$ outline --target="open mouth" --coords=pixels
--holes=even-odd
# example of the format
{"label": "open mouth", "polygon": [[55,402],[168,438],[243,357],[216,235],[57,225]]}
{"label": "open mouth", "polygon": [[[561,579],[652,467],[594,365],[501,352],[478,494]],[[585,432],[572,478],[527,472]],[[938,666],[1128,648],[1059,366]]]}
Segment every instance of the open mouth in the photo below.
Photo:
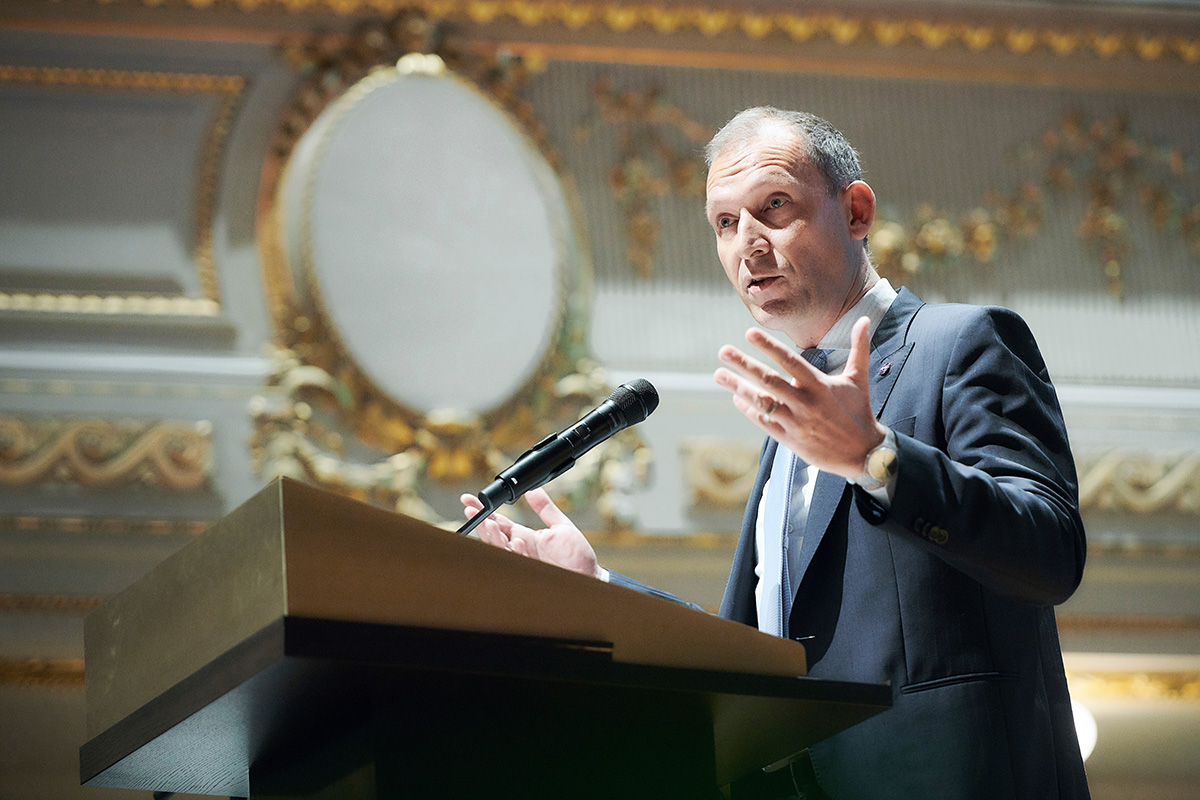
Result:
{"label": "open mouth", "polygon": [[776,280],[778,276],[764,276],[766,277],[752,278],[748,284],[748,289],[753,290],[765,287]]}

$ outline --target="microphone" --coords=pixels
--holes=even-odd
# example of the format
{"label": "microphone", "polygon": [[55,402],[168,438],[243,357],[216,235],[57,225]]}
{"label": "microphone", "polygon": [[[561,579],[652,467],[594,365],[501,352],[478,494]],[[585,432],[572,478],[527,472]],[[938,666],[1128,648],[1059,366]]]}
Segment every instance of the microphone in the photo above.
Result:
{"label": "microphone", "polygon": [[618,386],[608,399],[569,428],[545,438],[523,454],[477,495],[484,508],[457,531],[464,536],[503,504],[515,502],[522,494],[541,486],[569,470],[580,456],[618,432],[645,419],[657,408],[659,400],[657,390],[646,380],[640,378]]}

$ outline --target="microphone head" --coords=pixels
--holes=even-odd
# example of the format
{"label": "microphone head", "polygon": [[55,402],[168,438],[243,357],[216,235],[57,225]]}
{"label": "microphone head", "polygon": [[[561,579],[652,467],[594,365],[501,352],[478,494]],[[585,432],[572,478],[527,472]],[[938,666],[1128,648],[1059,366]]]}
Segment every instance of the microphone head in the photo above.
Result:
{"label": "microphone head", "polygon": [[645,419],[657,408],[659,401],[658,393],[651,383],[644,379],[640,378],[618,386],[610,396],[611,400],[627,421],[628,425],[633,425],[641,422]]}

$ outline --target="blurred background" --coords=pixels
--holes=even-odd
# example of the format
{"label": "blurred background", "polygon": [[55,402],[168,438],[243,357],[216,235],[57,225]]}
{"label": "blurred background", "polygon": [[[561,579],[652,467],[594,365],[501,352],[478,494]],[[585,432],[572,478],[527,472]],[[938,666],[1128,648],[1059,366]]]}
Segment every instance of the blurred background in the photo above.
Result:
{"label": "blurred background", "polygon": [[710,381],[719,345],[740,340],[750,319],[724,279],[703,214],[703,142],[738,109],[761,104],[812,111],[834,122],[858,148],[882,210],[869,241],[881,273],[928,299],[999,304],[1019,311],[1033,327],[1061,396],[1079,472],[1090,557],[1083,584],[1057,615],[1071,687],[1094,747],[1086,763],[1094,798],[1200,798],[1200,270],[1200,2],[1171,2],[889,2],[469,0],[9,0],[0,7],[0,798],[148,797],[148,793],[78,787],[78,749],[84,740],[83,617],[282,474],[453,528],[459,491],[477,489],[537,439],[572,422],[622,382],[644,376],[657,386],[662,405],[650,420],[600,446],[552,488],[596,542],[604,564],[716,609],[757,459],[759,435]]}

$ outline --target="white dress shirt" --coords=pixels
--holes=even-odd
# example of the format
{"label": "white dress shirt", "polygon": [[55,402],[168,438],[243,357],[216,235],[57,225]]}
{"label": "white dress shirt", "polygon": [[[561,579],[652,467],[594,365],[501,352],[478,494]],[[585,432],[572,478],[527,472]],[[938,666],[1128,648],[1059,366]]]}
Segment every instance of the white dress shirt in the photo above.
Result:
{"label": "white dress shirt", "polygon": [[[840,372],[848,361],[852,329],[859,318],[866,316],[870,321],[868,338],[872,337],[895,298],[897,293],[886,279],[880,279],[852,308],[836,321],[816,347],[827,352],[825,373],[832,374]],[[797,478],[788,511],[791,519],[790,538],[787,549],[789,560],[787,572],[791,581],[788,597],[794,596],[798,583],[800,540],[804,534],[806,520],[818,471],[809,464]],[[760,610],[763,587],[763,554],[765,547],[764,505],[772,482],[768,479],[758,506],[755,530],[756,534],[756,563],[755,574],[758,579],[755,592],[756,608]],[[879,489],[867,491],[889,509],[895,484],[895,478]],[[779,575],[773,578],[778,582]]]}

